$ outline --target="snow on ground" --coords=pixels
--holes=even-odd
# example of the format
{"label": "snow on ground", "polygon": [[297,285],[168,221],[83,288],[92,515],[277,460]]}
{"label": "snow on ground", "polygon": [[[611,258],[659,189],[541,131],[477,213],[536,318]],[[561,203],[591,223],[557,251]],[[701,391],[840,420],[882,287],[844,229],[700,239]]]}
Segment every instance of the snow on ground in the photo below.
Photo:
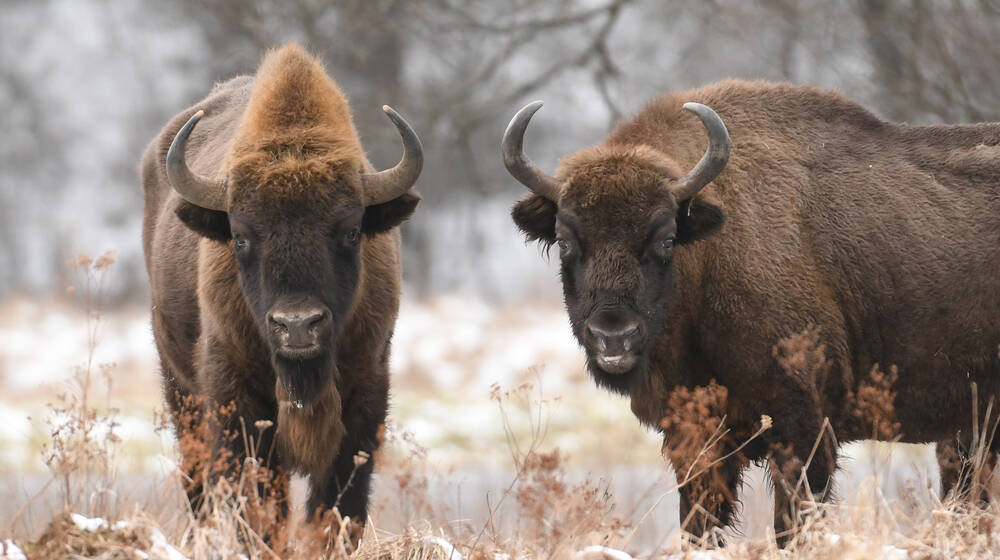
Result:
{"label": "snow on ground", "polygon": [[77,513],[70,513],[70,518],[76,526],[82,530],[89,532],[95,532],[99,530],[108,528],[108,524],[106,520],[100,517],[90,518]]}
{"label": "snow on ground", "polygon": [[22,550],[13,542],[9,539],[6,539],[2,542],[0,542],[0,560],[27,560],[27,559]]}
{"label": "snow on ground", "polygon": [[534,303],[514,304],[500,309],[474,298],[442,297],[427,303],[403,302],[393,341],[393,350],[390,366],[394,374],[394,382],[408,383],[407,377],[414,375],[427,378],[431,389],[445,391],[467,388],[487,388],[494,383],[511,388],[536,374],[545,378],[546,389],[558,394],[569,386],[585,381],[582,353],[572,335],[562,307]]}
{"label": "snow on ground", "polygon": [[[75,307],[64,304],[20,298],[10,298],[0,303],[0,378],[6,391],[23,393],[45,388],[51,389],[70,378],[75,368],[85,366],[88,359],[88,322],[86,314]],[[155,373],[155,352],[148,314],[143,310],[132,308],[107,314],[98,320],[98,336],[93,359],[94,364],[115,364],[130,371],[125,374],[142,373]]]}

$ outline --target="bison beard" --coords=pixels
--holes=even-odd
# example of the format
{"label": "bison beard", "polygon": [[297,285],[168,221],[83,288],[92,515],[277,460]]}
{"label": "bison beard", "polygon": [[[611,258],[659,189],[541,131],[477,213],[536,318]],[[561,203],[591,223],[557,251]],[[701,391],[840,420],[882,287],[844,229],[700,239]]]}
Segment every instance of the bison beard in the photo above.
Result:
{"label": "bison beard", "polygon": [[595,381],[598,386],[613,392],[618,395],[627,396],[632,394],[633,390],[638,389],[647,367],[647,359],[644,355],[629,371],[618,374],[611,374],[604,371],[597,363],[593,357],[587,356],[586,365],[588,371]]}
{"label": "bison beard", "polygon": [[328,384],[334,384],[339,376],[336,364],[332,358],[333,352],[324,352],[317,357],[308,359],[290,359],[275,353],[272,359],[272,364],[279,380],[294,406],[300,409],[310,407]]}

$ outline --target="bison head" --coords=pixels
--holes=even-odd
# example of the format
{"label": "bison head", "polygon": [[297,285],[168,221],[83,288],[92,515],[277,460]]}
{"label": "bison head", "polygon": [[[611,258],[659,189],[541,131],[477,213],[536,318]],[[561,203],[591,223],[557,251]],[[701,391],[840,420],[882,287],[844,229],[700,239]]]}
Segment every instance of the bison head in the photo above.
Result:
{"label": "bison head", "polygon": [[683,107],[698,116],[708,131],[709,147],[694,168],[685,175],[672,158],[646,145],[612,144],[583,150],[565,159],[554,177],[539,170],[523,152],[523,135],[530,119],[542,104],[536,101],[520,110],[506,129],[501,148],[507,170],[534,193],[515,205],[511,217],[528,239],[558,246],[565,302],[575,336],[587,351],[589,370],[600,385],[627,394],[645,369],[657,339],[666,324],[675,282],[674,251],[719,229],[723,220],[722,211],[705,196],[694,197],[723,170],[728,160],[730,141],[725,125],[711,108],[691,102]]}
{"label": "bison head", "polygon": [[237,265],[240,289],[270,352],[274,372],[297,406],[310,406],[336,374],[337,340],[352,310],[361,275],[364,243],[371,242],[370,237],[395,227],[411,214],[420,198],[410,191],[422,168],[422,147],[415,133],[400,115],[387,106],[383,108],[401,135],[405,152],[401,161],[388,171],[369,172],[357,141],[345,141],[343,134],[310,124],[249,136],[236,142],[224,181],[215,181],[195,175],[185,162],[185,144],[203,112],[196,113],[177,133],[167,155],[167,173],[171,186],[184,199],[176,210],[184,224],[202,235],[229,245]]}

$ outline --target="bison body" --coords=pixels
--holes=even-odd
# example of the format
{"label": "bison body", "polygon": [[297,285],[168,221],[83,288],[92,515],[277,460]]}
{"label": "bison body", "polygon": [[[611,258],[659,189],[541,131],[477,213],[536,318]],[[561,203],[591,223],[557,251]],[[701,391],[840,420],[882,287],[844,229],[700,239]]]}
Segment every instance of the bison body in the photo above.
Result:
{"label": "bison body", "polygon": [[[165,396],[175,422],[190,480],[189,495],[196,507],[201,500],[205,471],[224,463],[223,475],[237,474],[249,449],[276,470],[310,475],[309,513],[337,506],[342,514],[364,522],[375,452],[387,409],[389,344],[398,310],[401,278],[398,225],[410,215],[420,198],[409,190],[420,171],[420,143],[402,119],[386,108],[403,137],[406,154],[396,169],[375,173],[367,162],[352,123],[346,100],[315,58],[293,45],[268,53],[255,76],[235,78],[216,86],[207,98],[173,118],[147,148],[141,166],[145,203],[143,246],[152,289],[152,323],[163,374]],[[185,446],[183,439],[208,426],[208,457],[197,457],[198,446]]]}
{"label": "bison body", "polygon": [[[729,81],[656,99],[630,121],[620,124],[602,144],[566,157],[551,177],[518,155],[526,118],[516,116],[505,138],[508,168],[535,192],[514,207],[513,220],[529,238],[560,246],[564,292],[574,333],[588,352],[588,366],[598,384],[630,396],[633,412],[646,425],[659,427],[674,389],[707,386],[712,379],[727,389],[726,421],[733,433],[747,437],[759,428],[762,414],[772,417],[774,426],[742,451],[747,460],[771,459],[771,469],[796,470],[788,462],[806,460],[820,440],[823,418],[829,418],[839,442],[872,437],[872,426],[856,419],[853,398],[876,365],[898,367],[894,405],[900,440],[964,448],[974,419],[972,382],[977,383],[979,415],[1000,391],[1000,274],[1000,124],[910,126],[885,122],[838,94],[808,87],[758,82]],[[776,342],[810,328],[817,328],[830,370],[811,386],[780,365]],[[699,496],[683,488],[681,519],[696,533],[715,523],[729,524],[744,461],[731,459],[720,469],[724,490],[705,516],[687,516]],[[807,470],[809,485],[816,494],[826,494],[837,453],[820,445]],[[720,124],[701,111],[704,124],[683,108],[686,101],[713,108],[732,140],[712,131]],[[776,488],[776,527],[786,529],[791,498]],[[706,152],[706,125],[713,147]]]}

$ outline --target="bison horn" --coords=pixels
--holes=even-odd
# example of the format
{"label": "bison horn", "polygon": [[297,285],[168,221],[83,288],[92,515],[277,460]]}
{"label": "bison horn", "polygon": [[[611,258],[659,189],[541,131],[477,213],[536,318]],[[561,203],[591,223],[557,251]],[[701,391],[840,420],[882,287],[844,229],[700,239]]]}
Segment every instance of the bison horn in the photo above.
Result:
{"label": "bison horn", "polygon": [[189,202],[203,208],[225,212],[228,210],[226,195],[227,186],[225,181],[213,180],[196,175],[186,164],[185,147],[191,132],[205,112],[199,109],[178,132],[174,138],[167,153],[166,164],[166,170],[169,182],[175,191]]}
{"label": "bison horn", "polygon": [[713,180],[720,174],[727,164],[730,150],[731,141],[726,127],[719,115],[712,108],[699,103],[689,102],[684,104],[683,108],[697,115],[705,127],[709,137],[709,146],[702,158],[688,174],[678,180],[671,189],[678,202],[691,199],[706,185]]}
{"label": "bison horn", "polygon": [[361,178],[364,189],[365,202],[366,206],[388,202],[402,195],[414,185],[421,173],[423,162],[422,146],[417,135],[407,122],[395,111],[385,104],[382,108],[397,129],[402,139],[404,151],[401,161],[393,168],[375,173],[367,174],[362,174]]}
{"label": "bison horn", "polygon": [[561,192],[558,180],[539,169],[523,152],[523,140],[525,131],[534,113],[543,105],[543,101],[535,101],[523,107],[511,120],[504,133],[501,145],[501,154],[506,168],[511,175],[534,193],[557,203]]}

